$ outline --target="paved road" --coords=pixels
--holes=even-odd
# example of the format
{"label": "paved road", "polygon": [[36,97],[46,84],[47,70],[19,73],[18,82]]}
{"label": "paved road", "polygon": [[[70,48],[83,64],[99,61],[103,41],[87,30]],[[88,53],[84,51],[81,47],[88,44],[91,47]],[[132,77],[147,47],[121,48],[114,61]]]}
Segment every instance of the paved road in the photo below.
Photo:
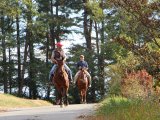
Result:
{"label": "paved road", "polygon": [[0,112],[0,120],[76,120],[81,118],[81,120],[84,118],[82,117],[93,113],[95,109],[96,105],[97,104],[76,104],[74,105],[70,105],[66,107],[62,108],[58,105],[43,107],[28,108],[24,108],[18,109],[20,108],[10,110],[6,112]]}

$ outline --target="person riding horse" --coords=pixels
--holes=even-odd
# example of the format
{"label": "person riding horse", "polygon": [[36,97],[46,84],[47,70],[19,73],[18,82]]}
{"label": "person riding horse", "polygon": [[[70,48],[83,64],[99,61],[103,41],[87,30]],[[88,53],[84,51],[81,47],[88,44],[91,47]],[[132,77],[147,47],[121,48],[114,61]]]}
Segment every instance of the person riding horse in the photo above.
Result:
{"label": "person riding horse", "polygon": [[[54,64],[54,65],[51,70],[50,73],[50,80],[51,82],[54,75],[57,68],[57,61],[61,60],[65,62],[66,58],[66,56],[62,48],[63,45],[59,42],[58,41],[55,45],[58,47],[52,52],[51,60]],[[67,71],[70,83],[72,83],[72,73],[69,67],[65,64],[64,65],[66,71]]]}
{"label": "person riding horse", "polygon": [[89,84],[89,87],[91,87],[91,77],[88,71],[87,72],[88,68],[88,64],[84,59],[84,55],[80,55],[80,60],[81,61],[77,62],[77,68],[79,69],[74,78],[74,84],[78,84],[77,83],[78,76],[82,69],[85,69],[84,72],[85,70],[85,73],[87,76]]}

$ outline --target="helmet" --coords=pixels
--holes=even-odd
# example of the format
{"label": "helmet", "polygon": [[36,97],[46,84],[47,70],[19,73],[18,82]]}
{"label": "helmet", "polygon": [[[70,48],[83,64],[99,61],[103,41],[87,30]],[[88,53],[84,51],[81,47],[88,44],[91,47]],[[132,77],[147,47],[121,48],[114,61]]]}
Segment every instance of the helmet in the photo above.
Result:
{"label": "helmet", "polygon": [[57,42],[55,45],[59,47],[62,47],[64,45],[60,42]]}

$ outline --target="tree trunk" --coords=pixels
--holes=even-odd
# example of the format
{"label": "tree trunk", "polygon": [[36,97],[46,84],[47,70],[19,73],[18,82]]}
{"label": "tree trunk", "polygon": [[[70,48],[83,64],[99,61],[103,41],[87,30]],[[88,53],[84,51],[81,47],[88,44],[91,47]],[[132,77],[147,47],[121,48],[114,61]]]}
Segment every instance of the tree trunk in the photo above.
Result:
{"label": "tree trunk", "polygon": [[27,14],[27,34],[25,34],[29,36],[25,36],[28,38],[29,52],[30,61],[29,62],[29,79],[30,83],[29,81],[30,85],[29,83],[30,98],[35,99],[37,98],[37,90],[35,78],[35,74],[33,73],[35,73],[35,69],[34,69],[35,67],[34,62],[35,64],[34,55],[34,50],[33,41],[34,41],[31,28],[32,28],[32,22],[33,24],[32,19],[32,9],[31,11],[32,5],[32,0],[30,0],[30,5],[27,6],[27,7],[29,14]]}
{"label": "tree trunk", "polygon": [[8,81],[7,80],[7,70],[6,57],[6,48],[5,35],[4,22],[3,12],[0,13],[2,13],[1,16],[2,14],[1,20],[2,24],[1,28],[2,34],[2,47],[3,61],[3,73],[2,71],[3,75],[2,73],[3,77],[4,91],[4,93],[8,93],[7,86]]}
{"label": "tree trunk", "polygon": [[[56,41],[59,42],[60,40],[60,24],[58,24],[57,28],[55,34],[56,32]],[[55,1],[58,3],[56,7],[56,17],[58,18],[59,5],[59,0]]]}
{"label": "tree trunk", "polygon": [[[49,41],[48,32],[46,36],[47,37],[46,50],[46,68],[50,67],[49,66],[49,65],[48,62],[49,64],[48,58],[49,60]],[[47,100],[49,100],[50,94],[50,86],[48,86],[47,89]],[[50,79],[48,77],[48,73],[46,76],[46,80]]]}
{"label": "tree trunk", "polygon": [[28,54],[27,48],[28,50],[28,37],[27,39],[28,35],[27,36],[28,32],[27,31],[26,35],[26,39],[25,43],[24,54],[22,68],[21,76],[22,82],[21,80],[22,87],[24,84],[24,76],[26,67],[26,63]]}
{"label": "tree trunk", "polygon": [[[52,24],[50,24],[50,36],[51,34],[50,38],[51,42],[51,46],[52,50],[55,49],[55,38],[56,34],[55,36],[54,25]],[[51,0],[50,5],[50,10],[52,18],[53,19],[54,19],[53,8],[53,1]]]}
{"label": "tree trunk", "polygon": [[98,33],[97,22],[95,20],[95,27],[96,39],[96,45],[97,51],[97,55],[99,55],[99,40]]}
{"label": "tree trunk", "polygon": [[[100,80],[99,78],[100,81],[101,86],[100,84],[101,87],[101,96],[103,97],[105,94],[105,86],[104,88],[105,84],[104,67],[104,20],[102,20],[101,25],[102,25],[101,30],[101,49],[100,47],[101,51],[100,49],[101,53],[99,55],[99,60],[98,58],[99,64],[99,76]],[[103,0],[101,2],[102,7],[101,5],[102,9],[103,11],[103,3],[104,5]]]}
{"label": "tree trunk", "polygon": [[22,85],[21,72],[21,64],[20,51],[20,42],[19,35],[20,37],[19,23],[19,17],[17,13],[16,19],[17,33],[17,48],[18,62],[18,95],[21,96],[22,94]]}
{"label": "tree trunk", "polygon": [[12,77],[11,64],[12,64],[11,61],[11,50],[9,46],[9,92],[11,95],[12,83],[12,79],[11,81]]}
{"label": "tree trunk", "polygon": [[[96,88],[96,83],[98,79],[97,78],[97,74],[96,76],[94,72],[93,71],[92,80],[92,84],[91,91],[92,101],[93,103],[96,102],[96,92],[95,94]],[[95,26],[96,40],[96,46],[97,52],[97,56],[99,56],[99,41],[98,32],[97,23],[95,20]],[[94,68],[94,67],[93,66],[93,68]],[[95,69],[95,71],[96,71],[96,70]]]}
{"label": "tree trunk", "polygon": [[[92,24],[93,21],[89,18],[88,19],[89,11],[88,13],[87,8],[85,4],[83,10],[84,8],[84,19],[83,17],[84,21],[83,20],[84,24],[83,22],[84,30],[84,35],[86,42],[87,49],[91,51],[92,50],[91,39]],[[87,2],[87,0],[83,0],[83,3],[86,4]]]}

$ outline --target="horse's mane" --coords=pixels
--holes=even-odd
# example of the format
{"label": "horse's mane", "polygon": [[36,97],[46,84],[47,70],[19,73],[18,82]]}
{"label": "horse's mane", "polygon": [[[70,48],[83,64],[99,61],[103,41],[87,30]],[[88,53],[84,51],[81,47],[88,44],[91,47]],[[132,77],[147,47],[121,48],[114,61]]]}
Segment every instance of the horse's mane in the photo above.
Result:
{"label": "horse's mane", "polygon": [[64,61],[62,60],[57,60],[58,67],[59,66],[63,66],[64,65]]}
{"label": "horse's mane", "polygon": [[81,69],[79,74],[79,78],[83,78],[86,77],[86,74],[84,69]]}
{"label": "horse's mane", "polygon": [[[68,79],[68,75],[64,67],[64,61],[61,60],[57,61],[57,65],[58,65],[56,72],[55,72],[55,77],[56,77],[56,79],[60,79],[61,77],[62,79]],[[62,78],[63,77],[63,78]]]}

